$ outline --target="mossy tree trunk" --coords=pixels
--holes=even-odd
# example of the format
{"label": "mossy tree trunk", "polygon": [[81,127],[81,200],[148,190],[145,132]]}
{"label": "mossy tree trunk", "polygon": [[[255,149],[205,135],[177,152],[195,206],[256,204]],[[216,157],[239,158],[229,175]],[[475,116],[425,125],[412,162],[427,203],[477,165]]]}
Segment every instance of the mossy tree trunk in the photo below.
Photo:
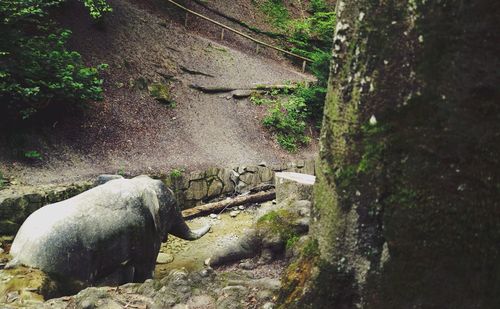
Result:
{"label": "mossy tree trunk", "polygon": [[407,1],[339,0],[336,7],[338,24],[335,32],[333,58],[324,115],[311,236],[312,240],[307,244],[301,259],[292,264],[285,275],[285,285],[280,298],[285,307],[320,308],[500,308],[500,126],[499,27],[500,5],[498,1],[476,0]]}

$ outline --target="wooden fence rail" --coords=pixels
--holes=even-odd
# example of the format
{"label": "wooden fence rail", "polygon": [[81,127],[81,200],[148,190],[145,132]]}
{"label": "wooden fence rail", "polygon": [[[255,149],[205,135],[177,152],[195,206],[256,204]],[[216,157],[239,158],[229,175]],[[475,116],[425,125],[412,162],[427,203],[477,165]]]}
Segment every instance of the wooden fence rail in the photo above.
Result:
{"label": "wooden fence rail", "polygon": [[224,29],[226,29],[258,44],[279,51],[283,53],[297,58],[303,60],[303,64],[302,69],[304,71],[307,62],[314,62],[310,59],[291,52],[256,39],[242,32],[223,24],[203,15],[189,9],[181,5],[174,1],[170,0],[166,0],[166,1],[183,10],[186,12],[185,19],[185,26],[187,27],[188,18],[189,14],[191,14],[201,18],[219,26],[222,27],[221,39],[225,38],[224,37]]}

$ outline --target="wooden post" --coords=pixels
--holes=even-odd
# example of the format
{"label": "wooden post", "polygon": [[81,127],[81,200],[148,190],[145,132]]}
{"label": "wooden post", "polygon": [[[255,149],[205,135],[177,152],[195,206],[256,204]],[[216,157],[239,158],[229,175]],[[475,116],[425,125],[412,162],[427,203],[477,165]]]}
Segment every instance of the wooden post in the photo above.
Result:
{"label": "wooden post", "polygon": [[304,74],[306,67],[306,62],[304,59],[302,66],[302,71]]}
{"label": "wooden post", "polygon": [[225,30],[226,29],[222,28],[220,39],[222,42],[224,39],[224,34]]}
{"label": "wooden post", "polygon": [[188,14],[190,13],[186,12],[185,17],[185,23],[184,24],[185,28],[187,28],[188,22]]}

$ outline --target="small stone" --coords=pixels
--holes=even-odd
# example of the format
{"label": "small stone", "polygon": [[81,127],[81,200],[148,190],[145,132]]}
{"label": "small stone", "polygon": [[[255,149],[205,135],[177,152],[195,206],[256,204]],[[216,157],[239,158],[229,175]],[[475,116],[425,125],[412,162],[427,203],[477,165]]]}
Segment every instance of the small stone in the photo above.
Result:
{"label": "small stone", "polygon": [[158,264],[164,264],[171,263],[174,259],[175,258],[171,255],[166,253],[159,253],[156,262]]}
{"label": "small stone", "polygon": [[[203,269],[199,272],[200,276],[205,278],[210,276],[210,275],[215,272],[214,271],[212,268],[208,267]],[[211,259],[207,259],[205,262],[209,261]]]}
{"label": "small stone", "polygon": [[252,270],[256,268],[257,266],[256,264],[250,261],[246,261],[248,262],[243,262],[239,264],[239,267],[242,269],[248,270]]}
{"label": "small stone", "polygon": [[257,165],[259,166],[266,167],[267,165],[268,164],[264,161],[262,161]]}
{"label": "small stone", "polygon": [[262,307],[262,309],[273,309],[274,307],[274,303],[270,302],[265,303]]}
{"label": "small stone", "polygon": [[4,253],[4,249],[0,248],[0,254]]}
{"label": "small stone", "polygon": [[251,96],[253,91],[251,90],[235,90],[232,92],[232,96],[237,99],[240,99],[245,98]]}
{"label": "small stone", "polygon": [[210,218],[215,219],[219,216],[218,215],[213,213],[209,215]]}
{"label": "small stone", "polygon": [[13,302],[19,298],[19,292],[17,291],[13,291],[15,292],[11,292],[7,294],[6,302],[9,303]]}
{"label": "small stone", "polygon": [[235,217],[241,212],[238,210],[233,210],[235,211],[231,211],[229,214],[230,216],[234,218]]}
{"label": "small stone", "polygon": [[241,205],[239,206],[238,207],[239,210],[243,210],[246,208],[242,205]]}
{"label": "small stone", "polygon": [[268,301],[272,299],[273,295],[273,293],[271,291],[267,290],[260,290],[256,295],[257,299],[261,300],[262,301]]}

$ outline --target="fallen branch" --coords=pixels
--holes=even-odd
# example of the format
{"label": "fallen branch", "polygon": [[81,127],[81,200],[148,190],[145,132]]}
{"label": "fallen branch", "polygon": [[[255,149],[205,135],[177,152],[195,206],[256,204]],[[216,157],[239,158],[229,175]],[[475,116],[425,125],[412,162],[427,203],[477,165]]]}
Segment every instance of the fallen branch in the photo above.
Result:
{"label": "fallen branch", "polygon": [[195,70],[191,69],[188,68],[184,66],[180,66],[181,70],[187,73],[194,75],[199,75],[209,77],[215,77],[215,76],[210,74]]}
{"label": "fallen branch", "polygon": [[275,199],[276,194],[274,190],[271,191],[268,191],[256,193],[256,194],[240,196],[236,197],[237,198],[223,200],[218,202],[210,203],[198,206],[182,211],[183,218],[191,218],[202,215],[222,210],[222,209],[251,203],[259,203]]}
{"label": "fallen branch", "polygon": [[279,84],[275,85],[257,85],[253,86],[236,88],[237,87],[217,86],[206,86],[195,84],[191,84],[190,87],[191,88],[198,90],[205,93],[223,93],[230,92],[238,90],[254,90],[269,91],[277,89],[288,89],[292,90],[297,88],[297,85],[291,84],[293,85],[283,85]]}

